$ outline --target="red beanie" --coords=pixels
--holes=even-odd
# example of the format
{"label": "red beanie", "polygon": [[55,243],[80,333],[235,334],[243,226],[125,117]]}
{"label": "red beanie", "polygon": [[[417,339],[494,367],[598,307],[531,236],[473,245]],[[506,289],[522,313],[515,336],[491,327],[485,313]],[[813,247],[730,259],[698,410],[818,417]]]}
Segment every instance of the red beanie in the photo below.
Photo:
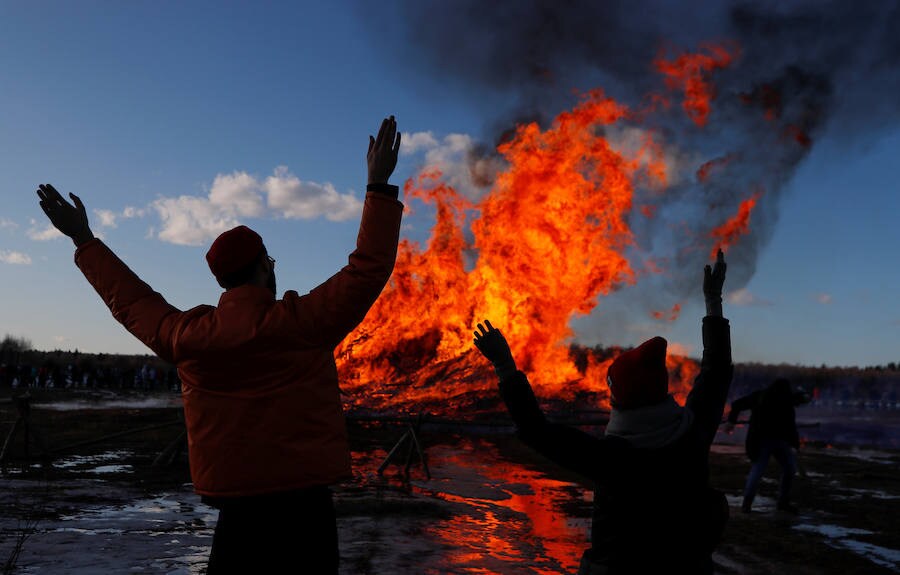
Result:
{"label": "red beanie", "polygon": [[243,269],[252,263],[260,254],[264,247],[261,236],[246,226],[241,225],[223,233],[215,240],[206,255],[206,259],[213,274],[217,279],[223,279]]}
{"label": "red beanie", "polygon": [[618,356],[609,367],[607,381],[611,392],[613,407],[620,409],[632,409],[657,403],[665,399],[668,394],[668,372],[665,364],[667,341],[661,337],[654,337],[635,348]]}

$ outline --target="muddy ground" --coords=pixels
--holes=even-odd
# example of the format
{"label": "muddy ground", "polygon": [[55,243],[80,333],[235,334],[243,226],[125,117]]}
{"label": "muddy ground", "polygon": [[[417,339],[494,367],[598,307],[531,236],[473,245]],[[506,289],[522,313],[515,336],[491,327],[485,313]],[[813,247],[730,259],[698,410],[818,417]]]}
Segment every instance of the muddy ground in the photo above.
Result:
{"label": "muddy ground", "polygon": [[[507,427],[426,426],[420,433],[432,478],[427,480],[422,464],[413,462],[408,479],[404,473],[404,454],[379,477],[377,469],[405,429],[398,423],[350,422],[355,478],[336,488],[343,574],[445,573],[573,573],[588,538],[591,507],[591,486],[520,445]],[[108,405],[103,409],[88,409],[57,392],[37,401],[66,402],[81,409],[34,409],[31,421],[52,449],[135,428],[171,424],[57,453],[51,465],[24,464],[21,435],[12,445],[13,459],[0,481],[0,567],[16,574],[203,573],[217,514],[192,493],[186,457],[182,452],[169,466],[153,467],[154,458],[181,433],[178,407],[150,407],[161,402]],[[778,467],[772,462],[753,513],[746,515],[739,511],[741,489],[749,466],[737,436],[723,436],[711,455],[713,483],[729,495],[732,516],[715,559],[718,573],[814,573],[867,574],[896,573],[900,567],[900,451],[810,442],[800,451],[803,473],[795,482],[795,500],[802,512],[795,516],[774,511]],[[4,439],[15,415],[10,405],[0,404],[0,440]]]}

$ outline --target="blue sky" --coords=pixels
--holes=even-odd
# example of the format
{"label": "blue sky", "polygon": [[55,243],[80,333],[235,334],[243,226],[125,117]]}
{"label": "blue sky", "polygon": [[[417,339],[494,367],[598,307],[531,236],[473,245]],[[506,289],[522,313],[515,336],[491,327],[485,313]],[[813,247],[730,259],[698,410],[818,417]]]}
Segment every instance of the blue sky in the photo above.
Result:
{"label": "blue sky", "polygon": [[[259,230],[277,261],[279,289],[309,290],[337,270],[353,246],[364,187],[366,141],[385,115],[396,114],[400,129],[411,138],[393,179],[400,184],[428,159],[451,166],[473,142],[492,142],[496,126],[514,112],[508,86],[486,89],[455,79],[451,70],[425,63],[414,38],[397,34],[404,22],[386,26],[370,6],[353,3],[93,2],[14,2],[0,5],[0,323],[0,332],[27,337],[37,348],[136,353],[148,351],[117,324],[72,263],[73,246],[66,238],[52,238],[34,192],[38,183],[53,183],[62,192],[79,194],[91,212],[92,227],[144,279],[180,308],[217,301],[220,292],[203,259],[215,233],[240,222]],[[792,171],[776,203],[771,233],[761,245],[753,273],[735,268],[726,314],[731,320],[735,361],[866,366],[900,360],[900,303],[897,299],[900,196],[895,169],[900,156],[900,125],[889,117],[864,137],[846,137],[837,121],[822,127],[811,150]],[[675,323],[653,321],[648,316],[652,306],[628,287],[600,302],[593,316],[573,322],[582,342],[631,345],[656,332],[697,351],[702,302],[698,290]],[[406,220],[405,236],[425,240],[431,213],[420,207]],[[558,86],[558,101],[573,103],[572,86]]]}

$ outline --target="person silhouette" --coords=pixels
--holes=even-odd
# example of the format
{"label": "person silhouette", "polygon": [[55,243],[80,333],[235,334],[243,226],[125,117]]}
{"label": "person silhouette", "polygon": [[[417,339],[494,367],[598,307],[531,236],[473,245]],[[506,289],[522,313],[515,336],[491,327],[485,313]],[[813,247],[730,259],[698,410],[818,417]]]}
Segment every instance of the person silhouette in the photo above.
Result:
{"label": "person silhouette", "polygon": [[492,364],[499,379],[499,391],[523,442],[552,461],[594,481],[594,505],[590,547],[582,555],[579,575],[670,572],[699,574],[712,573],[712,551],[718,543],[728,517],[728,506],[723,493],[709,486],[708,450],[719,426],[733,372],[728,319],[722,317],[722,292],[726,271],[724,256],[720,250],[714,266],[705,266],[703,287],[708,315],[703,319],[703,354],[701,368],[683,408],[668,394],[668,374],[665,362],[667,341],[657,336],[618,356],[608,368],[607,382],[610,393],[611,415],[603,437],[596,437],[575,428],[550,422],[543,414],[525,374],[517,368],[506,338],[488,321],[478,324],[473,343]]}
{"label": "person silhouette", "polygon": [[305,296],[289,290],[277,300],[274,262],[258,233],[243,225],[222,233],[213,243],[205,259],[223,291],[217,307],[203,305],[181,312],[142,281],[90,230],[85,205],[72,193],[73,207],[48,183],[37,190],[42,209],[56,228],[75,242],[75,263],[121,324],[163,359],[176,365],[182,386],[191,475],[196,493],[219,510],[208,566],[209,575],[228,573],[338,572],[339,556],[336,520],[330,485],[351,476],[349,448],[333,352],[338,344],[363,318],[389,279],[395,264],[403,206],[398,199],[399,187],[387,183],[396,165],[401,138],[393,115],[382,122],[377,138],[369,137],[367,191],[355,249],[345,267]]}
{"label": "person silhouette", "polygon": [[790,502],[792,484],[797,468],[794,450],[799,449],[799,436],[796,424],[795,407],[808,402],[810,398],[803,392],[792,390],[788,379],[778,378],[767,387],[732,401],[725,430],[730,434],[742,411],[751,410],[751,415],[745,445],[746,454],[753,464],[746,480],[741,511],[749,514],[770,457],[774,457],[781,467],[778,498],[776,506],[778,510],[797,514],[798,508]]}

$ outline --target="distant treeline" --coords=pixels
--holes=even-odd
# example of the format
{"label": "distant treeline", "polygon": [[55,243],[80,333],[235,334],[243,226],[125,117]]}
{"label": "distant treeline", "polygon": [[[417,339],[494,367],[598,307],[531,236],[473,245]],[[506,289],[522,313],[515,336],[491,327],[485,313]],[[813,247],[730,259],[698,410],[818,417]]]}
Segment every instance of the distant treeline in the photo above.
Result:
{"label": "distant treeline", "polygon": [[894,362],[882,366],[856,367],[831,367],[825,366],[811,367],[782,364],[773,365],[756,363],[736,364],[732,389],[732,397],[740,396],[765,387],[779,377],[787,378],[793,386],[801,388],[811,395],[816,403],[864,403],[872,407],[883,406],[897,406],[900,395],[900,367]]}
{"label": "distant treeline", "polygon": [[[10,386],[15,378],[20,386],[37,385],[45,388],[50,381],[54,387],[71,386],[177,390],[180,384],[174,366],[151,354],[141,355],[99,354],[60,350],[40,351],[32,349],[29,340],[7,335],[0,343],[0,386]],[[897,406],[900,399],[900,364],[892,362],[884,365],[860,367],[799,366],[795,365],[750,363],[736,364],[731,393],[732,398],[763,388],[779,377],[787,378],[796,387],[803,388],[818,403],[863,403],[873,406],[884,405]],[[570,350],[576,365],[585,362],[587,353],[603,358],[617,354],[621,350],[601,347],[587,348],[575,345]]]}

